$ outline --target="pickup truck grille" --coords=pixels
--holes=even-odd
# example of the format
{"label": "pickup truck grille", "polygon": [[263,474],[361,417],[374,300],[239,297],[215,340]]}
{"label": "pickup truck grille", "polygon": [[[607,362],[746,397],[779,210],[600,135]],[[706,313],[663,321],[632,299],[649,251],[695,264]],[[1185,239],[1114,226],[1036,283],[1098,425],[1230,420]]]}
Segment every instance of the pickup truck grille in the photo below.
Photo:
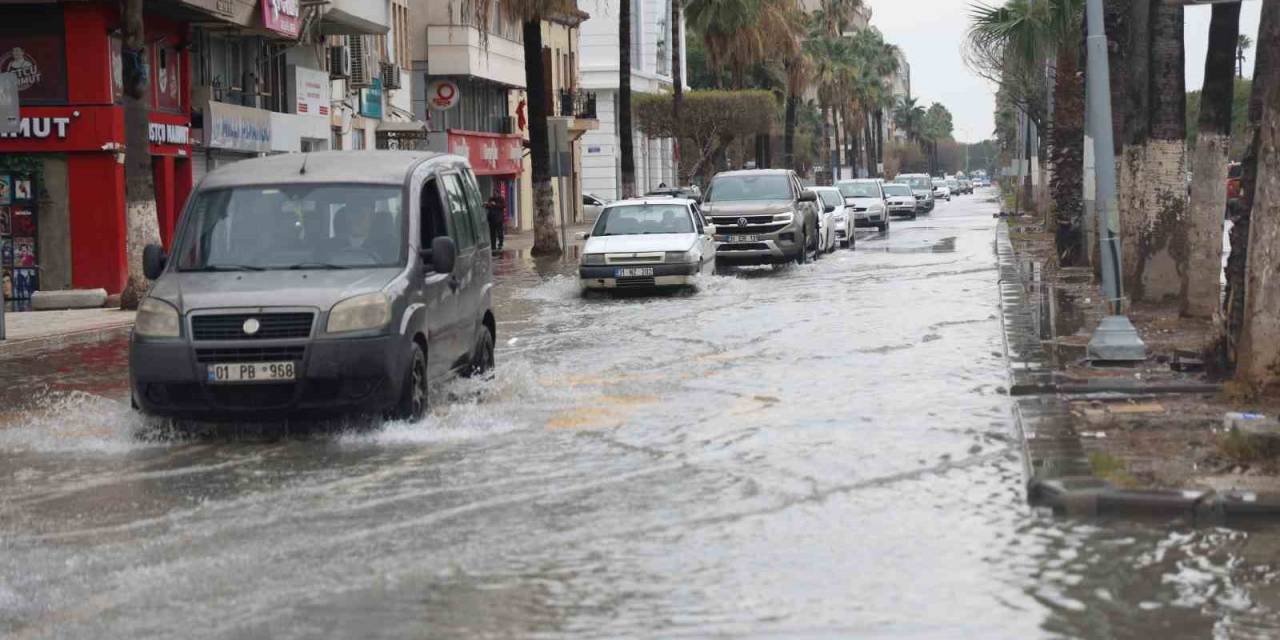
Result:
{"label": "pickup truck grille", "polygon": [[[300,313],[226,314],[195,315],[191,318],[193,338],[197,341],[236,340],[252,340],[306,338],[310,336],[315,313],[307,312]],[[258,330],[251,335],[244,332],[244,323],[251,318],[256,319],[259,324]]]}

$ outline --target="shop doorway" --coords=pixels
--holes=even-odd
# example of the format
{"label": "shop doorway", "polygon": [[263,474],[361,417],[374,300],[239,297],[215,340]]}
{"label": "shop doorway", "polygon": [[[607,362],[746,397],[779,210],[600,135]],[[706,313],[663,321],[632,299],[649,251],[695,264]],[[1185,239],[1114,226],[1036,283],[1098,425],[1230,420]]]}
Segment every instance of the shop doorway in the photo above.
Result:
{"label": "shop doorway", "polygon": [[0,171],[0,270],[2,274],[4,299],[9,310],[29,310],[32,294],[39,289],[37,234],[38,228],[37,186],[35,176],[16,172]]}

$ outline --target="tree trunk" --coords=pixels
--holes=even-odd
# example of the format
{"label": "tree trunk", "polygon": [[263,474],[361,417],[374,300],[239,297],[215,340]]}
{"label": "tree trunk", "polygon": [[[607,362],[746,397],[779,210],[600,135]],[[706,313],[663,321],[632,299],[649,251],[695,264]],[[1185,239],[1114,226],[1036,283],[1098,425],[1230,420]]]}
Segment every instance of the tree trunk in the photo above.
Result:
{"label": "tree trunk", "polygon": [[617,108],[617,119],[619,142],[620,164],[623,199],[636,197],[635,157],[632,118],[631,89],[631,42],[632,34],[630,1],[621,0],[619,11],[619,46],[620,50],[619,71],[619,84]]}
{"label": "tree trunk", "polygon": [[1205,79],[1200,104],[1197,139],[1191,158],[1192,183],[1188,230],[1190,254],[1187,266],[1187,287],[1181,310],[1182,315],[1201,318],[1213,318],[1220,308],[1221,293],[1223,216],[1226,206],[1226,183],[1234,91],[1233,65],[1239,27],[1240,3],[1214,4],[1209,32],[1209,44],[1205,64]]}
{"label": "tree trunk", "polygon": [[[1237,378],[1258,390],[1280,384],[1280,87],[1275,81],[1276,71],[1268,67],[1265,72],[1255,71],[1255,88],[1264,72],[1266,76],[1264,93],[1261,97],[1261,119],[1257,134],[1256,181],[1253,198],[1249,235],[1246,291],[1243,322],[1238,353]],[[1268,64],[1273,66],[1280,62],[1280,49],[1277,45],[1276,29],[1280,16],[1280,3],[1268,2],[1264,5],[1258,44],[1258,64],[1262,63],[1262,49],[1269,49]]]}
{"label": "tree trunk", "polygon": [[794,152],[795,132],[799,99],[794,93],[790,93],[787,98],[785,114],[784,133],[784,166],[789,169],[796,170]]}
{"label": "tree trunk", "polygon": [[1058,49],[1054,87],[1054,118],[1051,134],[1052,144],[1050,188],[1052,192],[1052,205],[1055,216],[1055,244],[1060,266],[1081,266],[1087,263],[1087,253],[1084,243],[1083,170],[1084,148],[1084,81],[1078,67],[1078,47],[1072,42],[1060,45]]}
{"label": "tree trunk", "polygon": [[[823,104],[821,109],[822,111],[822,130],[821,135],[822,139],[821,146],[823,162],[827,166],[828,176],[834,177],[834,169],[832,166],[831,142],[829,134],[829,122],[830,110],[827,104]],[[823,184],[821,180],[817,180],[817,184],[821,185]]]}
{"label": "tree trunk", "polygon": [[833,165],[834,169],[833,176],[835,180],[843,179],[843,169],[845,162],[845,146],[847,136],[842,136],[842,132],[847,134],[847,130],[842,125],[842,111],[838,108],[834,108],[832,114],[834,132],[835,148]]}
{"label": "tree trunk", "polygon": [[883,177],[883,168],[885,160],[884,153],[884,113],[883,108],[877,108],[875,122],[876,154],[875,172]]}
{"label": "tree trunk", "polygon": [[[1124,247],[1125,288],[1134,300],[1186,299],[1187,290],[1187,264],[1189,252],[1185,199],[1185,99],[1183,11],[1180,6],[1168,5],[1159,0],[1140,0],[1134,4],[1146,4],[1149,9],[1146,34],[1141,35],[1137,18],[1134,22],[1133,60],[1129,67],[1135,84],[1146,84],[1145,103],[1134,104],[1133,120],[1141,113],[1146,113],[1144,136],[1135,137],[1125,153],[1126,172],[1132,179],[1126,181],[1127,209],[1122,211],[1122,236]],[[1138,63],[1140,39],[1147,41],[1145,63]],[[1148,70],[1144,73],[1139,72],[1140,64]]]}
{"label": "tree trunk", "polygon": [[149,110],[148,97],[149,80],[144,62],[147,58],[146,39],[143,15],[143,0],[126,0],[124,8],[123,33],[124,59],[126,64],[124,102],[125,148],[126,248],[128,275],[121,297],[121,308],[135,309],[149,291],[150,283],[143,274],[142,255],[145,245],[161,243],[155,191],[154,178],[149,149]]}
{"label": "tree trunk", "polygon": [[527,91],[527,101],[534,214],[534,241],[531,254],[537,256],[556,256],[562,253],[557,230],[554,197],[551,183],[546,92],[550,89],[543,80],[545,71],[543,62],[541,28],[541,20],[530,20],[522,23]]}
{"label": "tree trunk", "polygon": [[677,180],[677,186],[689,184],[688,176],[681,171],[681,156],[679,128],[683,98],[683,68],[681,62],[682,40],[681,36],[682,6],[682,0],[671,0],[671,11],[672,19],[670,40],[671,38],[673,91],[672,114],[677,134],[673,136],[673,159],[676,170]]}

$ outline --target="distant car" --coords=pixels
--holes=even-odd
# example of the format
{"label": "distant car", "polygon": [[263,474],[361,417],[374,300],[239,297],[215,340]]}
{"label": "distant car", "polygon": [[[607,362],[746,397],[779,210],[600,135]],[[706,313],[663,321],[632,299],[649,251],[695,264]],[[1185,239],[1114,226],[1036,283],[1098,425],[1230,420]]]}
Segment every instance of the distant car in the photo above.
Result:
{"label": "distant car", "polygon": [[954,196],[962,195],[962,191],[960,185],[960,181],[955,178],[947,178],[945,181],[950,192]]}
{"label": "distant car", "polygon": [[604,207],[591,231],[579,236],[586,241],[579,269],[579,282],[583,289],[644,289],[693,286],[699,275],[713,273],[716,265],[715,228],[706,224],[694,200],[668,197],[650,197],[617,201]]}
{"label": "distant car", "polygon": [[856,227],[876,227],[879,231],[884,232],[888,230],[890,225],[890,220],[881,181],[877,179],[842,180],[836,185],[844,197],[847,205],[852,208]]}
{"label": "distant car", "polygon": [[837,246],[844,248],[852,248],[854,224],[852,213],[840,191],[834,187],[812,187],[823,206],[823,216],[819,219],[825,228],[820,227],[820,236],[824,239],[826,252],[833,252]]}
{"label": "distant car", "polygon": [[956,181],[960,184],[959,185],[960,192],[964,194],[973,194],[973,184],[971,180],[967,178],[960,178]]}
{"label": "distant car", "polygon": [[951,198],[951,191],[946,182],[946,180],[939,178],[932,178],[932,190],[935,200],[945,200],[950,202]]}
{"label": "distant car", "polygon": [[918,214],[933,212],[936,202],[933,195],[932,179],[926,174],[920,173],[918,174],[900,174],[894,178],[894,182],[908,185],[911,189],[916,200]]}
{"label": "distant car", "polygon": [[646,193],[644,197],[666,197],[685,198],[700,201],[702,194],[701,189],[696,185],[689,185],[678,187],[660,187]]}
{"label": "distant car", "polygon": [[602,208],[607,204],[605,200],[589,193],[583,193],[583,222],[586,224],[594,224]]}
{"label": "distant car", "polygon": [[917,206],[915,198],[909,186],[897,183],[888,183],[883,185],[886,205],[890,216],[896,215],[907,217],[912,220],[917,219]]}

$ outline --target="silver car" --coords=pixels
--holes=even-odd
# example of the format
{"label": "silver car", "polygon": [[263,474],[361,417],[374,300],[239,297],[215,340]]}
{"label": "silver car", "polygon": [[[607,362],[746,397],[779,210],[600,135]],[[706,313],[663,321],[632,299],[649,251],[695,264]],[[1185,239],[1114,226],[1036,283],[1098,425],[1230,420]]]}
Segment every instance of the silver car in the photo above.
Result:
{"label": "silver car", "polygon": [[468,160],[452,155],[402,150],[291,154],[241,161],[214,171],[201,181],[185,207],[170,255],[156,244],[144,251],[144,272],[155,283],[139,308],[130,342],[129,365],[133,402],[147,414],[219,419],[352,411],[415,419],[425,414],[429,384],[455,374],[467,375],[492,368],[496,325],[491,303],[491,261],[483,199]]}
{"label": "silver car", "polygon": [[841,180],[836,185],[845,198],[846,204],[852,209],[855,219],[855,227],[876,227],[881,233],[889,230],[890,220],[881,181],[877,179]]}

